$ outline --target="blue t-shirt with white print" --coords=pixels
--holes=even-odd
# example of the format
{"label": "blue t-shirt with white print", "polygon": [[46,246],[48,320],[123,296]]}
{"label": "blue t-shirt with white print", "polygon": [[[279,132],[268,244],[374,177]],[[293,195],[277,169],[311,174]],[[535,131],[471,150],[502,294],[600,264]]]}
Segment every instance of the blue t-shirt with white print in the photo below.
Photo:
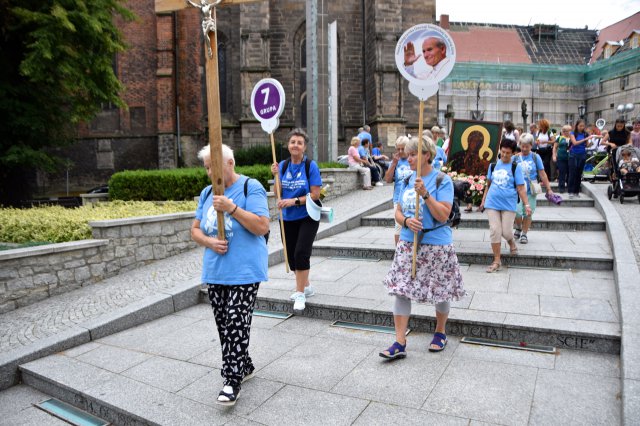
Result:
{"label": "blue t-shirt with white print", "polygon": [[[299,165],[290,162],[283,176],[282,172],[285,161],[280,162],[279,166],[282,195],[282,199],[293,199],[297,197],[303,197],[310,193],[310,186],[323,186],[319,169],[315,161],[310,161],[309,176],[308,182],[305,169],[306,156]],[[288,221],[292,221],[302,219],[308,216],[305,204],[298,206],[292,206],[283,209],[283,220]]]}
{"label": "blue t-shirt with white print", "polygon": [[[515,156],[515,162],[520,164],[523,170],[523,174],[525,178],[525,183],[527,191],[530,195],[531,189],[529,183],[529,179],[533,182],[537,182],[538,172],[540,170],[544,170],[544,166],[540,156],[536,153],[530,152],[530,154],[526,156],[519,155]],[[528,179],[526,178],[528,175]]]}
{"label": "blue t-shirt with white print", "polygon": [[400,158],[397,163],[395,168],[394,175],[394,185],[393,202],[398,203],[401,197],[402,192],[403,188],[402,187],[403,181],[413,173],[408,162],[407,158]]}
{"label": "blue t-shirt with white print", "polygon": [[[250,284],[268,280],[268,251],[264,236],[255,235],[246,229],[233,217],[225,211],[224,215],[225,229],[225,237],[228,242],[228,252],[221,255],[209,248],[205,248],[203,261],[202,276],[202,282],[209,284],[237,285]],[[247,188],[247,197],[244,196],[244,184],[247,177],[242,175],[230,187],[225,188],[224,195],[241,208],[259,216],[269,217],[269,213],[266,192],[260,183],[254,179],[249,180]],[[208,236],[217,237],[217,213],[212,204],[213,199],[210,185],[201,192],[195,218],[200,221],[200,228],[204,234]]]}
{"label": "blue t-shirt with white print", "polygon": [[440,147],[436,147],[436,154],[432,163],[434,168],[438,170],[440,170],[443,165],[446,164],[447,160],[447,156],[445,150]]}
{"label": "blue t-shirt with white print", "polygon": [[[453,184],[451,179],[448,175],[444,175],[441,183],[438,189],[436,182],[439,171],[434,168],[431,173],[422,177],[423,182],[427,190],[436,201],[443,201],[453,205],[454,191]],[[416,207],[416,198],[415,183],[416,175],[414,172],[406,185],[402,181],[402,191],[400,203],[404,217],[415,217]],[[446,225],[425,233],[424,233],[420,242],[421,244],[440,245],[447,245],[452,243],[452,228]],[[425,203],[423,198],[419,197],[420,208],[422,219],[422,223],[423,229],[430,229],[443,224],[434,219]],[[400,240],[404,241],[413,242],[415,234],[408,228],[402,227],[400,234]]]}
{"label": "blue t-shirt with white print", "polygon": [[516,185],[523,185],[525,180],[521,164],[518,164],[515,170],[515,178],[512,173],[512,164],[498,160],[491,172],[492,165],[489,166],[487,177],[491,182],[484,206],[486,208],[502,211],[516,211],[517,201],[518,200],[516,188],[514,184],[514,178]]}

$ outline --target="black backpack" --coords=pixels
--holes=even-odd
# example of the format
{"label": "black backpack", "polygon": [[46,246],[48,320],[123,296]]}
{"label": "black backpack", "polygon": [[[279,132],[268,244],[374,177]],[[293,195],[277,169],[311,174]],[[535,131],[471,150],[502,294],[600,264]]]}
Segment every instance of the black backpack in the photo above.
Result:
{"label": "black backpack", "polygon": [[[245,199],[247,198],[248,190],[248,183],[251,178],[247,177],[246,178],[244,182],[244,195]],[[210,186],[207,191],[204,195],[204,199],[207,199],[211,194],[212,190],[212,186]],[[270,235],[270,231],[267,232],[267,233],[263,235],[264,239],[265,239],[265,243],[268,243],[268,240]]]}
{"label": "black backpack", "polygon": [[[459,224],[461,220],[461,216],[459,202],[458,198],[454,196],[450,213],[447,221],[433,228],[423,229],[422,232],[428,232],[440,228],[444,226],[449,226],[455,229]],[[436,192],[445,177],[445,173],[439,171],[436,180]],[[406,186],[408,184],[411,176],[411,175],[403,180]]]}

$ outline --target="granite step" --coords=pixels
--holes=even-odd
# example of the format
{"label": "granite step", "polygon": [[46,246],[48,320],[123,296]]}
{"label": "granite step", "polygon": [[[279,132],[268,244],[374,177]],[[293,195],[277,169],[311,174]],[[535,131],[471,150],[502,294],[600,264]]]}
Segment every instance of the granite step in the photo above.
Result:
{"label": "granite step", "polygon": [[[606,228],[606,221],[602,216],[595,208],[591,207],[578,208],[574,207],[557,207],[537,207],[532,225],[532,230],[567,231],[604,231]],[[470,213],[462,212],[461,222],[458,228],[482,228],[489,229],[488,216],[475,210]],[[382,226],[389,227],[394,226],[394,218],[392,209],[365,217],[361,221],[362,226]]]}
{"label": "granite step", "polygon": [[[21,369],[24,381],[19,390],[0,396],[0,402],[21,408],[19,416],[6,416],[7,409],[1,411],[6,424],[54,424],[25,418],[23,409],[47,395],[60,399],[117,425],[363,424],[391,423],[405,412],[418,424],[468,424],[481,421],[490,424],[557,424],[559,409],[569,418],[590,418],[594,424],[620,424],[619,355],[560,349],[555,353],[546,354],[462,344],[459,338],[451,334],[446,350],[438,355],[426,352],[432,333],[421,332],[412,325],[408,358],[402,362],[387,363],[378,356],[379,349],[387,347],[393,337],[387,334],[333,327],[331,322],[297,316],[285,320],[254,315],[250,350],[256,370],[255,377],[243,384],[239,402],[231,409],[216,405],[215,399],[222,384],[220,350],[210,307],[200,304],[155,321],[22,365]],[[462,394],[465,411],[432,413],[432,407],[458,406]],[[305,410],[291,410],[292,401],[305,400]],[[578,345],[592,345],[589,338],[579,338]],[[548,410],[548,400],[557,400],[552,411]],[[438,396],[436,401],[427,399],[429,394]],[[389,393],[389,382],[394,384],[394,392]],[[491,411],[490,406],[499,406],[504,409]],[[596,382],[598,393],[589,387]],[[320,259],[314,259],[315,268],[319,266]],[[534,414],[531,407],[542,407]]]}
{"label": "granite step", "polygon": [[[192,399],[94,365],[69,356],[62,352],[20,366],[23,383],[39,391],[65,402],[115,425],[131,425],[135,426],[150,425],[221,425],[236,418],[233,414],[215,408]],[[145,355],[123,349],[113,348],[122,353],[121,365],[130,364]],[[205,367],[193,366],[202,370],[202,374],[207,374]],[[145,359],[152,358],[148,354]],[[115,360],[109,360],[110,365]],[[212,401],[215,395],[210,395]]]}
{"label": "granite step", "polygon": [[[506,267],[493,274],[486,274],[486,264],[461,264],[467,295],[459,301],[453,302],[447,327],[449,335],[479,337],[529,344],[541,344],[564,348],[618,354],[620,346],[620,332],[619,313],[613,271],[567,270],[515,267]],[[310,279],[317,294],[308,298],[306,309],[297,315],[332,321],[344,321],[392,327],[391,300],[382,282],[391,265],[391,260],[361,259],[313,256]],[[293,313],[290,297],[295,286],[294,274],[287,274],[282,264],[269,268],[269,281],[261,284],[255,309],[276,312]],[[435,328],[434,308],[430,305],[414,304],[412,312],[410,327],[417,331],[433,332]],[[200,301],[208,303],[207,293],[203,289]]]}
{"label": "granite step", "polygon": [[[534,230],[529,233],[529,244],[518,244],[519,255],[510,255],[506,242],[502,241],[502,263],[509,266],[585,270],[600,270],[611,271],[613,267],[613,258],[606,233],[602,231],[542,231]],[[314,243],[313,252],[316,256],[358,259],[381,260],[392,260],[395,250],[392,227],[362,226],[361,227],[319,240]],[[489,229],[454,229],[453,243],[460,261],[464,263],[486,265],[491,263],[493,256],[491,251]]]}

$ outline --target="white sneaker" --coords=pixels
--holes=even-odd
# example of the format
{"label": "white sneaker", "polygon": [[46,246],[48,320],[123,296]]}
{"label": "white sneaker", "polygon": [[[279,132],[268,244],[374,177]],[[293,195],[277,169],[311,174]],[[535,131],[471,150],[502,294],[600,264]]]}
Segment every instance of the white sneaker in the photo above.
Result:
{"label": "white sneaker", "polygon": [[303,292],[297,292],[294,301],[293,311],[302,311],[305,309],[306,303],[306,298]]}
{"label": "white sneaker", "polygon": [[[315,289],[310,285],[304,288],[304,294],[306,298],[311,297],[315,295]],[[298,292],[295,292],[290,295],[290,300],[295,300],[295,298]]]}
{"label": "white sneaker", "polygon": [[381,181],[377,181],[379,182],[376,182],[375,186],[382,186],[384,185]]}

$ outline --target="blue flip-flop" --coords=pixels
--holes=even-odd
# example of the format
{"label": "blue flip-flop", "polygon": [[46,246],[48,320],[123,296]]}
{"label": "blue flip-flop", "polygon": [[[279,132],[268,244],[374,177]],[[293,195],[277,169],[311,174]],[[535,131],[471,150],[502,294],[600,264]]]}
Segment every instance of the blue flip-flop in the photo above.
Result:
{"label": "blue flip-flop", "polygon": [[[445,349],[446,345],[448,341],[446,335],[442,333],[436,332],[430,344],[429,351],[432,352],[439,352]],[[438,350],[431,347],[431,345],[435,345],[438,346]]]}
{"label": "blue flip-flop", "polygon": [[380,356],[386,359],[400,359],[406,357],[406,343],[404,346],[398,343],[399,342],[395,342],[387,349],[379,353]]}

